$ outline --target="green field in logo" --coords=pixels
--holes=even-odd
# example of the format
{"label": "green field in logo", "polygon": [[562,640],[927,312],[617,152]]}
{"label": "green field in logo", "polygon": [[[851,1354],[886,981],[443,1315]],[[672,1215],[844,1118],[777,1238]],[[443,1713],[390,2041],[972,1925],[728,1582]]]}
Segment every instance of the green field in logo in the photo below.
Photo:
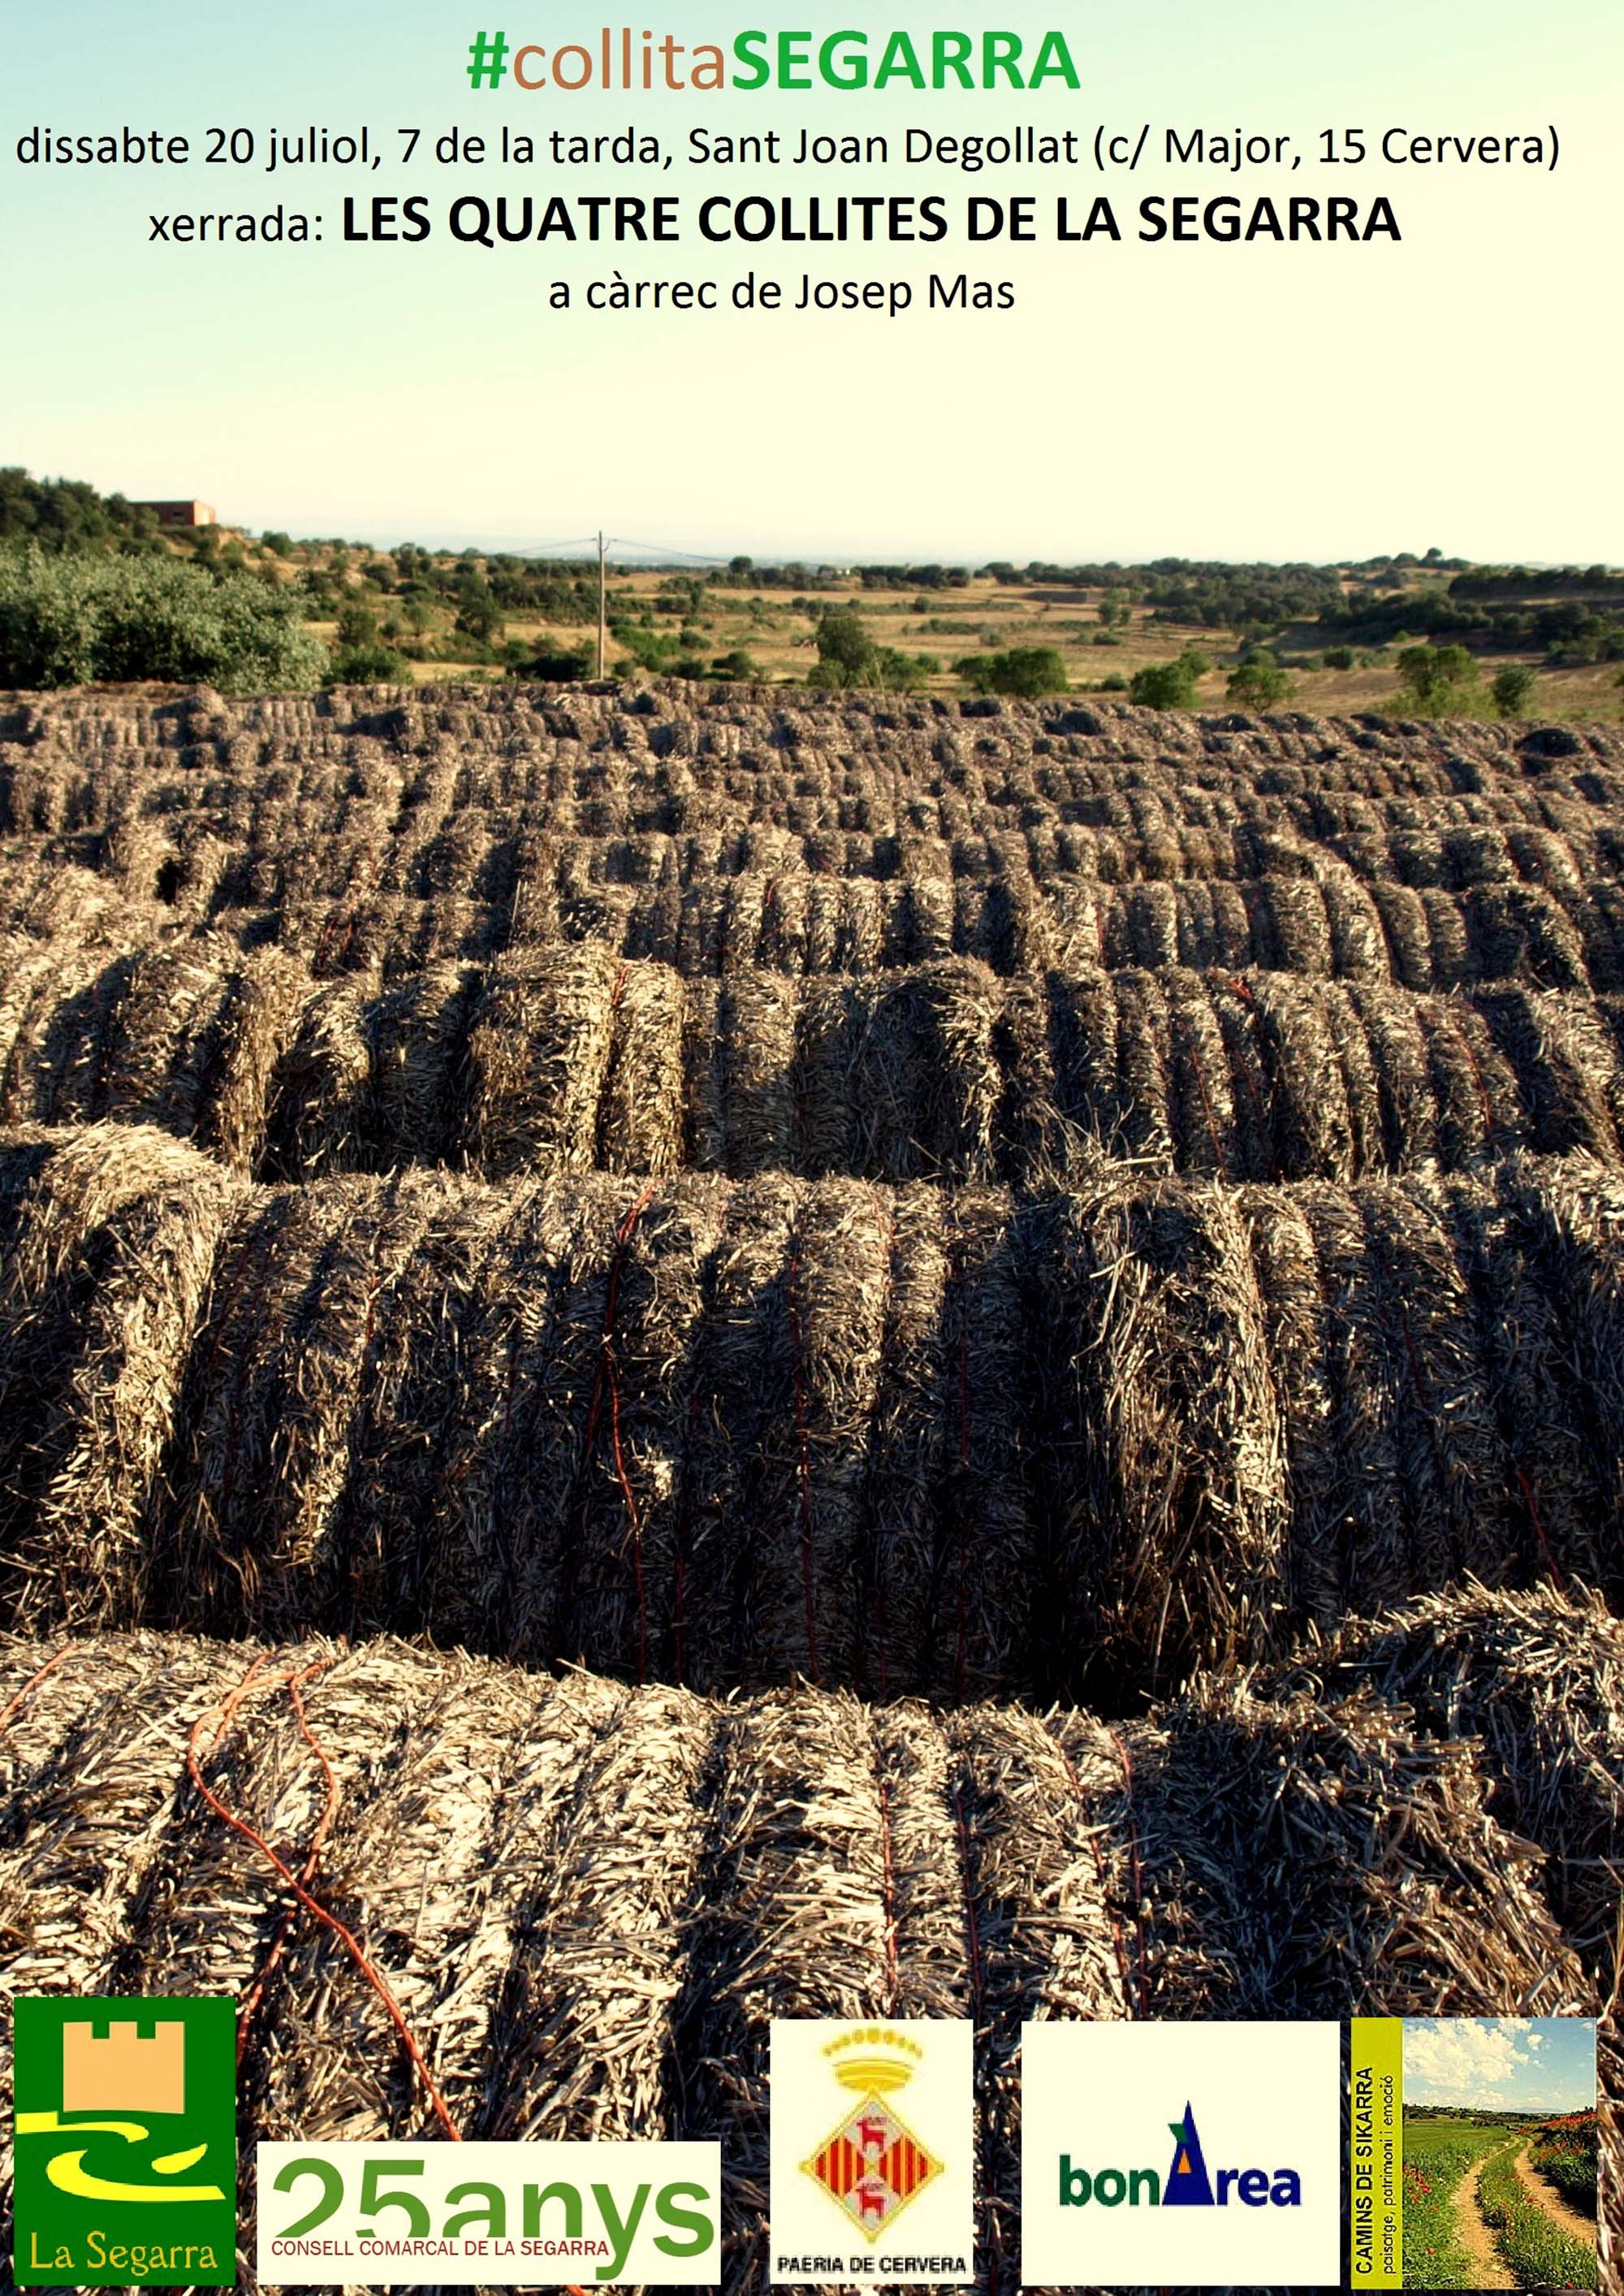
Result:
{"label": "green field in logo", "polygon": [[236,2276],[235,2003],[229,1997],[144,1999],[19,1998],[14,2005],[14,2277],[20,2285],[234,2284]]}

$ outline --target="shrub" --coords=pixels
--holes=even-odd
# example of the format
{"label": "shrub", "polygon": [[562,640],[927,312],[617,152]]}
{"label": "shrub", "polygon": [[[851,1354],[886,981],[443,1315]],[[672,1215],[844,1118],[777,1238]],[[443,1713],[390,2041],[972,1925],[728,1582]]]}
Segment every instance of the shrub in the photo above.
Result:
{"label": "shrub", "polygon": [[332,656],[324,682],[328,686],[342,684],[400,684],[409,682],[411,672],[406,658],[395,649],[377,642],[362,642],[338,645]]}
{"label": "shrub", "polygon": [[587,650],[566,650],[550,643],[543,643],[521,661],[513,666],[512,675],[529,680],[548,683],[568,683],[584,679],[591,674],[591,657]]}
{"label": "shrub", "polygon": [[1187,658],[1181,657],[1172,660],[1144,667],[1135,674],[1128,689],[1131,701],[1137,705],[1159,710],[1191,709],[1195,703],[1198,674]]}
{"label": "shrub", "polygon": [[1030,699],[1067,691],[1068,680],[1064,661],[1057,649],[1046,646],[1013,647],[993,654],[976,654],[964,657],[955,664],[955,670],[977,693],[999,693]]}
{"label": "shrub", "polygon": [[43,689],[100,680],[206,684],[226,693],[316,686],[326,660],[320,642],[302,626],[297,598],[244,573],[217,578],[174,559],[48,555],[31,547],[0,551],[0,683]]}
{"label": "shrub", "polygon": [[1498,671],[1492,681],[1491,691],[1497,710],[1503,718],[1517,718],[1524,716],[1536,683],[1534,671],[1524,664],[1508,664]]}
{"label": "shrub", "polygon": [[1226,697],[1242,708],[1267,709],[1274,707],[1292,693],[1292,678],[1267,652],[1259,648],[1232,673],[1226,683]]}
{"label": "shrub", "polygon": [[1325,668],[1340,671],[1349,671],[1355,667],[1356,658],[1354,649],[1346,645],[1338,645],[1326,650],[1323,659]]}

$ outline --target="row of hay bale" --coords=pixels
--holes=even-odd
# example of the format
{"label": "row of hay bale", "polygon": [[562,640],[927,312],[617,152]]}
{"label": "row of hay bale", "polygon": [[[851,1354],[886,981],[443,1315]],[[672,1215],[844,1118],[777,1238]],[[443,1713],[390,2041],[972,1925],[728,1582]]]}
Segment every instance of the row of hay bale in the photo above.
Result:
{"label": "row of hay bale", "polygon": [[808,1677],[892,1694],[1093,1694],[1121,1703],[1186,1667],[1275,1650],[1299,1626],[1459,1582],[1575,1578],[1618,1593],[1624,1506],[1624,1173],[1585,1160],[1513,1160],[1467,1178],[1246,1188],[1169,1181],[1021,1201],[992,1190],[685,1176],[662,1183],[583,1176],[496,1189],[438,1171],[256,1189],[163,1133],[108,1125],[9,1136],[0,1165],[0,1551],[6,1614],[31,1621],[185,1624],[211,1633],[414,1632],[539,1664],[578,1658],[604,1672],[721,1687]]}
{"label": "row of hay bale", "polygon": [[1075,874],[1111,884],[1201,876],[1241,879],[1340,866],[1361,878],[1458,891],[1475,885],[1521,882],[1569,889],[1624,873],[1624,842],[1604,812],[1545,791],[1390,803],[1289,797],[1235,799],[1177,783],[1059,800],[1029,796],[977,802],[892,769],[834,797],[767,793],[773,775],[750,774],[739,795],[709,799],[658,790],[617,800],[557,796],[546,785],[490,807],[467,800],[463,767],[452,763],[415,776],[398,760],[395,771],[334,772],[325,784],[297,796],[273,767],[248,778],[153,773],[111,802],[89,790],[27,796],[15,767],[0,834],[118,878],[132,894],[150,897],[160,879],[189,885],[226,876],[230,900],[254,881],[297,877],[313,840],[371,861],[379,887],[418,898],[447,886],[463,890],[500,867],[515,840],[575,857],[579,874],[596,882],[652,882],[749,872],[874,876]]}
{"label": "row of hay bale", "polygon": [[[7,1987],[22,1993],[234,1994],[244,2006],[239,2093],[249,2256],[255,2140],[359,2141],[440,2134],[383,2005],[332,1931],[292,1910],[278,1874],[201,1800],[185,1767],[193,1733],[209,1791],[298,1863],[316,1841],[309,1887],[367,1953],[423,2052],[453,2125],[467,2138],[719,2138],[724,2148],[724,2285],[750,2296],[767,2288],[767,2041],[772,2017],[968,2017],[975,2026],[976,2286],[990,2296],[1019,2277],[1020,2031],[1027,2020],[1592,2014],[1604,2009],[1624,1841],[1624,1636],[1590,1606],[1473,1595],[1357,1625],[1287,1678],[1196,1682],[1174,1705],[1111,1727],[1087,1710],[871,1705],[808,1690],[715,1704],[682,1690],[533,1676],[398,1643],[299,1642],[267,1652],[142,1633],[78,1644],[0,1644],[1,1936]],[[1603,2256],[1609,2275],[1620,2223],[1616,2040],[1604,2025]],[[257,1654],[261,1670],[226,1718]]]}
{"label": "row of hay bale", "polygon": [[794,872],[622,883],[594,881],[517,841],[488,872],[422,897],[380,889],[371,865],[311,869],[292,881],[239,882],[234,906],[221,878],[164,880],[165,898],[126,893],[114,878],[45,854],[0,856],[0,935],[71,936],[90,945],[135,947],[209,931],[250,950],[271,942],[305,956],[323,977],[376,969],[394,977],[445,956],[487,960],[505,951],[586,940],[669,965],[691,979],[758,968],[799,974],[874,972],[961,955],[1009,975],[1070,964],[1277,970],[1318,978],[1389,980],[1417,991],[1513,979],[1543,988],[1624,988],[1624,890],[1608,884],[1560,890],[1522,882],[1480,885],[1462,892],[1357,879],[1341,868],[1257,878],[1154,879],[1116,886],[1078,876],[851,878]]}
{"label": "row of hay bale", "polygon": [[22,701],[0,718],[0,761],[29,754],[94,767],[145,754],[199,766],[349,765],[385,751],[431,758],[458,753],[476,761],[477,792],[511,760],[578,755],[691,766],[701,787],[714,786],[740,764],[792,758],[816,770],[819,762],[905,758],[1025,775],[1057,767],[1072,774],[1068,789],[1170,767],[1189,777],[1210,773],[1244,786],[1423,796],[1473,789],[1483,776],[1530,774],[1557,782],[1566,774],[1618,771],[1624,748],[1614,727],[1522,727],[1478,722],[1396,725],[1381,718],[1316,719],[1296,711],[1260,720],[1242,716],[1158,715],[1120,703],[955,701],[732,689],[710,694],[677,685],[561,690],[505,683],[488,688],[367,690],[226,701],[203,692],[175,699],[57,695]]}
{"label": "row of hay bale", "polygon": [[1031,1187],[1088,1175],[1110,1162],[1243,1181],[1359,1177],[1435,1165],[1453,1170],[1519,1151],[1619,1157],[1624,1132],[1624,1000],[1501,985],[1445,996],[1262,971],[1079,971],[1005,979],[968,958],[848,978],[747,971],[695,979],[589,944],[475,965],[432,962],[387,984],[367,972],[322,982],[279,947],[243,955],[215,935],[117,956],[72,941],[0,941],[0,1123],[113,1120],[161,1125],[250,1174],[283,1179],[435,1162],[494,1176],[569,1171],[843,1174],[896,1181],[937,1175]]}

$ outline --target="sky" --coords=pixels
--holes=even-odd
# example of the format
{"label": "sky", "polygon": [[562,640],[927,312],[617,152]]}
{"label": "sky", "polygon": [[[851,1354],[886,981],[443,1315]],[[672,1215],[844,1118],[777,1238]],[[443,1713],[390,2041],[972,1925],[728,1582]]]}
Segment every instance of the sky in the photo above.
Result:
{"label": "sky", "polygon": [[1464,2019],[1404,2021],[1403,2084],[1406,2103],[1479,2107],[1489,2110],[1562,2113],[1594,2108],[1596,2099],[1595,2026],[1590,2020],[1570,2018],[1538,2020]]}
{"label": "sky", "polygon": [[[1624,486],[1613,402],[1624,339],[1612,234],[1623,167],[1615,126],[1624,20],[1614,0],[1372,0],[1357,11],[1323,0],[998,0],[997,7],[865,8],[865,26],[1062,29],[1082,76],[1079,91],[791,95],[472,92],[463,74],[468,41],[487,29],[553,44],[622,23],[725,43],[748,24],[833,30],[850,19],[830,0],[704,0],[641,14],[577,0],[181,0],[140,11],[122,0],[0,0],[6,30],[0,188],[10,340],[0,382],[0,460],[139,496],[199,496],[250,529],[519,547],[596,530],[693,551],[832,559],[1328,559],[1431,547],[1488,561],[1624,560]],[[1008,282],[1017,301],[1007,313],[601,313],[579,308],[586,281],[636,265],[627,250],[453,246],[442,228],[452,192],[841,192],[1036,193],[1046,225],[1057,190],[1086,201],[1102,185],[1093,169],[961,173],[938,167],[603,171],[434,168],[427,146],[449,129],[654,133],[683,154],[688,132],[985,133],[1095,127],[1152,127],[1143,170],[1105,179],[1126,224],[1122,245],[644,250],[639,277],[774,275],[907,280],[922,308],[931,268]],[[1181,192],[1293,193],[1388,195],[1405,234],[1399,246],[1139,245],[1136,200]],[[82,134],[127,125],[203,138],[210,126],[252,130],[256,164],[171,170],[23,167],[17,142],[35,126]],[[1316,165],[1318,133],[1344,125],[1418,133],[1559,133],[1557,168]],[[266,136],[309,127],[425,131],[414,168],[263,173]],[[278,202],[324,218],[319,247],[152,244],[151,211],[264,212]],[[1292,176],[1170,169],[1155,156],[1167,127],[1292,134],[1305,162]],[[424,246],[344,244],[342,199],[384,191],[428,196],[439,229]],[[563,279],[576,308],[551,310],[545,289]]]}

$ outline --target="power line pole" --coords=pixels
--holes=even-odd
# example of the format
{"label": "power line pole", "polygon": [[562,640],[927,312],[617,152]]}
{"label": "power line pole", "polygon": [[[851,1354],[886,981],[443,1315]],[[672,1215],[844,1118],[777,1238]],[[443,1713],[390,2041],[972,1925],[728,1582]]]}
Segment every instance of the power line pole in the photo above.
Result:
{"label": "power line pole", "polygon": [[597,677],[602,682],[605,675],[606,637],[606,612],[605,572],[606,547],[603,533],[600,530],[597,537],[599,566],[598,600]]}

